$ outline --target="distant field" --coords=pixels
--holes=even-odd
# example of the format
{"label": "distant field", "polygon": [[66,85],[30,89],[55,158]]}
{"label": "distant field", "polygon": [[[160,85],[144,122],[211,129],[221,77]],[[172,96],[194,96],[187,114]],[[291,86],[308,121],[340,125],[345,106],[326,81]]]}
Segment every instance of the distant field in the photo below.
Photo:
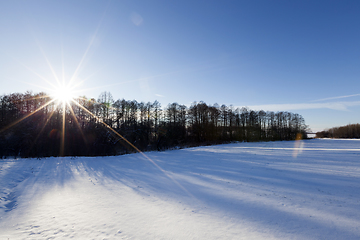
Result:
{"label": "distant field", "polygon": [[62,239],[66,238],[83,239],[360,239],[360,140],[313,139],[304,141],[265,142],[257,143],[241,143],[184,149],[171,151],[146,153],[147,158],[140,154],[135,154],[110,157],[49,158],[40,160],[34,159],[0,160],[0,239]]}

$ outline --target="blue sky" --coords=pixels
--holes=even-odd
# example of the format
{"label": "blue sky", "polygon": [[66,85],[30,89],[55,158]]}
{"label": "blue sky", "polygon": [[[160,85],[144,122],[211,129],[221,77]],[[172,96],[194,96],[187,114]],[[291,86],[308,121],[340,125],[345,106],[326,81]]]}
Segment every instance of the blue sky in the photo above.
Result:
{"label": "blue sky", "polygon": [[165,107],[168,103],[177,102],[188,106],[195,101],[203,101],[211,105],[215,103],[239,107],[246,106],[256,110],[289,111],[301,114],[314,132],[327,128],[359,122],[360,116],[360,1],[164,1],[0,1],[0,94],[8,94],[13,92],[38,91],[50,92],[57,78],[76,83],[77,94],[96,99],[102,91],[108,91],[117,99],[138,100],[147,102],[157,100]]}

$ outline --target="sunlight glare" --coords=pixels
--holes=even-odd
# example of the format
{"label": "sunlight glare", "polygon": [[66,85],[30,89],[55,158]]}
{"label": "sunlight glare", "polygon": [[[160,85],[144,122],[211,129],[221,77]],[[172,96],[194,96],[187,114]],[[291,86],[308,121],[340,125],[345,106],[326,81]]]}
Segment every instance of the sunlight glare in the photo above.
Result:
{"label": "sunlight glare", "polygon": [[61,102],[66,103],[70,103],[75,97],[73,90],[69,87],[65,85],[60,85],[62,86],[58,86],[54,91],[52,95],[54,98],[55,99]]}

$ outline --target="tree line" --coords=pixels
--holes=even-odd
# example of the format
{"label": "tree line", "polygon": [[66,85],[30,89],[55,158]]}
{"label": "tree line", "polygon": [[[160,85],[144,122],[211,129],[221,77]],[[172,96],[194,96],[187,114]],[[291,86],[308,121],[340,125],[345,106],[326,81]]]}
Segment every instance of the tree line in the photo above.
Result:
{"label": "tree line", "polygon": [[275,112],[255,111],[244,107],[240,108],[217,104],[209,105],[202,101],[192,103],[190,107],[176,103],[172,103],[163,108],[158,101],[150,102],[139,102],[122,99],[114,100],[110,92],[102,92],[98,99],[88,99],[81,97],[66,105],[53,100],[45,93],[39,93],[25,92],[0,96],[0,156],[31,157],[66,156],[95,156],[116,155],[136,152],[135,148],[142,151],[161,150],[222,143],[237,141],[259,141],[294,140],[299,133],[306,139],[306,128],[305,121],[301,115],[288,112]]}
{"label": "tree line", "polygon": [[316,135],[317,138],[360,138],[360,124],[349,124],[345,126],[331,128],[320,132],[317,132]]}

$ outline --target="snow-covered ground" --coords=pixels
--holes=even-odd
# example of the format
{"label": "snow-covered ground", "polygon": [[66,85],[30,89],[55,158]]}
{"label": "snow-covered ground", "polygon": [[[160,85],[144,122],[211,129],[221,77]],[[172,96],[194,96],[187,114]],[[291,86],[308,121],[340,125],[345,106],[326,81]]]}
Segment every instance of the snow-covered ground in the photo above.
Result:
{"label": "snow-covered ground", "polygon": [[360,239],[360,140],[328,140],[314,139],[299,143],[293,141],[281,142],[241,143],[176,150],[171,151],[146,153],[147,158],[140,154],[106,157],[57,158],[37,159],[0,160],[0,239],[62,239],[66,238],[83,239]]}

